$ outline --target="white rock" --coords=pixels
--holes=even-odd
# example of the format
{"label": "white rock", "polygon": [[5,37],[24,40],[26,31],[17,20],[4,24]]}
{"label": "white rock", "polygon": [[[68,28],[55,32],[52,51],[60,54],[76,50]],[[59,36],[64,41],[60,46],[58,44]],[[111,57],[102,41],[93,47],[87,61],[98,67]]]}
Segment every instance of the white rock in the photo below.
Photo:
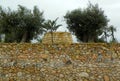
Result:
{"label": "white rock", "polygon": [[82,72],[78,74],[80,75],[78,76],[83,77],[89,77],[89,74],[86,72]]}
{"label": "white rock", "polygon": [[17,75],[19,77],[23,76],[22,75],[22,72],[18,72]]}

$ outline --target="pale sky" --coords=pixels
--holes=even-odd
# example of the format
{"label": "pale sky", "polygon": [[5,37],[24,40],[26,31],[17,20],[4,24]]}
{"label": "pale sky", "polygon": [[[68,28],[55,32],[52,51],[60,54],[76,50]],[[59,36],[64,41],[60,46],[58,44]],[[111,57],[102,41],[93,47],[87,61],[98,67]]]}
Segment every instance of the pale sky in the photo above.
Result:
{"label": "pale sky", "polygon": [[117,30],[117,33],[116,31],[115,36],[120,43],[120,35],[119,37],[120,31],[120,26],[119,28],[120,24],[119,22],[120,16],[120,0],[4,0],[0,0],[0,5],[5,8],[10,7],[12,9],[17,9],[19,4],[24,6],[30,9],[34,9],[33,8],[35,5],[38,6],[39,9],[44,12],[44,15],[45,19],[49,19],[53,20],[57,18],[58,17],[59,17],[58,24],[62,24],[63,26],[58,29],[58,31],[67,31],[66,27],[65,29],[66,25],[63,17],[65,15],[67,11],[69,11],[79,8],[86,8],[88,4],[88,1],[89,1],[93,4],[98,3],[99,7],[103,9],[102,10],[106,11],[105,12],[105,14],[110,20],[109,24],[115,26]]}

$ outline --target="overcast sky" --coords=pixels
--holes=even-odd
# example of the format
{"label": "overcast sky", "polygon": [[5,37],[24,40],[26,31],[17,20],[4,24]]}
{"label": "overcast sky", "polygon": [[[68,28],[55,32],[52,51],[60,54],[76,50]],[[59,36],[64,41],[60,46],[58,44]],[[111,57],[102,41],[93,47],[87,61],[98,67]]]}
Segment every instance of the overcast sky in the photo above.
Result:
{"label": "overcast sky", "polygon": [[67,31],[63,16],[65,15],[67,11],[69,11],[79,8],[86,8],[88,4],[88,1],[89,1],[93,4],[98,3],[100,8],[102,8],[105,12],[105,16],[106,14],[109,20],[110,18],[110,20],[109,24],[112,25],[114,25],[116,27],[117,31],[115,34],[115,36],[119,41],[120,43],[120,35],[119,37],[120,31],[120,26],[119,28],[120,24],[120,0],[4,0],[0,0],[0,5],[5,8],[10,7],[12,9],[17,9],[18,6],[16,5],[20,5],[18,4],[25,6],[30,9],[34,9],[33,8],[35,5],[39,7],[38,8],[42,11],[44,11],[44,15],[45,19],[49,19],[53,20],[57,18],[58,17],[59,17],[58,24],[62,24],[64,25],[57,30],[60,31]]}

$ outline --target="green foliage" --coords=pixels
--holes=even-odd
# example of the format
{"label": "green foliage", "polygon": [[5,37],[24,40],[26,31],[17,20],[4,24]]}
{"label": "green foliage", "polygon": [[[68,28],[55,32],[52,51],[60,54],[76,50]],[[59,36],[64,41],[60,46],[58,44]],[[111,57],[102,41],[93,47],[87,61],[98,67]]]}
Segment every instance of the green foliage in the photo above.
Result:
{"label": "green foliage", "polygon": [[66,22],[68,26],[67,28],[74,34],[75,34],[78,39],[79,40],[85,42],[97,42],[101,41],[101,37],[99,41],[99,36],[100,36],[104,33],[105,29],[109,29],[107,27],[109,20],[108,20],[106,15],[105,17],[104,11],[100,8],[99,7],[96,3],[96,5],[92,5],[90,2],[88,6],[86,9],[76,9],[70,12],[67,12],[65,16],[64,17],[66,20]]}
{"label": "green foliage", "polygon": [[11,11],[11,9],[9,8],[6,10],[1,7],[0,8],[0,33],[6,34],[5,35],[5,42],[30,42],[31,39],[32,41],[32,39],[37,37],[39,35],[37,34],[42,34],[43,32],[42,23],[43,25],[44,20],[43,16],[43,12],[40,12],[38,8],[35,6],[32,12],[31,10],[30,10],[25,7],[24,7],[20,5],[19,5],[17,10],[15,11]]}
{"label": "green foliage", "polygon": [[56,19],[52,21],[53,20],[49,20],[45,22],[43,26],[46,32],[54,32],[61,26],[63,26],[61,24],[57,25],[57,21],[58,19],[57,17]]}

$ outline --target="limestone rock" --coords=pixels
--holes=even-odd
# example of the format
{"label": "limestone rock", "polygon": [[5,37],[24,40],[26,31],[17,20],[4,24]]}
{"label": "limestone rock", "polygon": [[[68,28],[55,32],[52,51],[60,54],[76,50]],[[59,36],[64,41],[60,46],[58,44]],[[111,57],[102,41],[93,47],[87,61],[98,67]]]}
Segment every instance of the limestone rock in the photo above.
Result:
{"label": "limestone rock", "polygon": [[83,77],[89,77],[89,74],[86,72],[82,72],[78,74],[80,75],[78,76]]}
{"label": "limestone rock", "polygon": [[[70,33],[68,32],[53,32],[53,40],[54,44],[60,44],[60,43],[65,44],[68,43],[66,44],[71,44],[72,42],[72,37]],[[52,39],[51,34],[49,31],[48,34],[47,32],[43,38],[42,43],[45,44],[51,44],[52,43]]]}
{"label": "limestone rock", "polygon": [[110,81],[110,80],[109,76],[105,75],[104,76],[104,81]]}

